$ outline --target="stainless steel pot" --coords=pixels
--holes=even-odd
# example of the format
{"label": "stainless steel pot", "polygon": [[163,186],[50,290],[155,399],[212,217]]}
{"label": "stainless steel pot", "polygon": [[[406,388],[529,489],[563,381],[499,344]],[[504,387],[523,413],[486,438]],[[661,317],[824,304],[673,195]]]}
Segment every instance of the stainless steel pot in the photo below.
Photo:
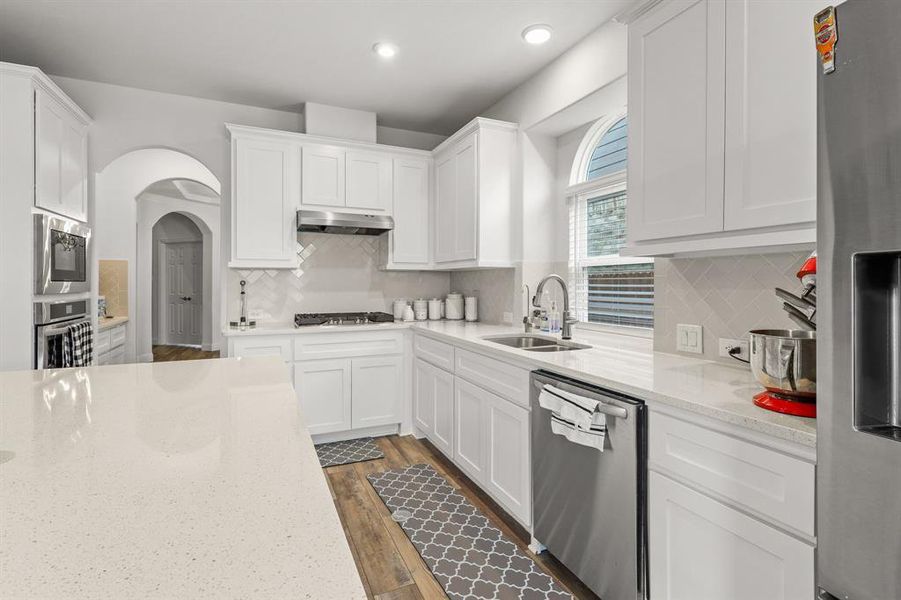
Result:
{"label": "stainless steel pot", "polygon": [[750,365],[753,373],[759,382],[770,392],[789,397],[814,398],[816,394],[816,331],[794,330],[763,329],[750,331]]}

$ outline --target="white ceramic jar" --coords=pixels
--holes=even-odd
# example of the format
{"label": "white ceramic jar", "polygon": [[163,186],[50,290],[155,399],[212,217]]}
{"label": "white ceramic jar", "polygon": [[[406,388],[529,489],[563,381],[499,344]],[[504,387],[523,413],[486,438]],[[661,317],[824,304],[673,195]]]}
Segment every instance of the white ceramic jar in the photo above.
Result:
{"label": "white ceramic jar", "polygon": [[445,315],[448,320],[462,320],[464,317],[464,300],[462,294],[452,292],[447,295],[445,306]]}
{"label": "white ceramic jar", "polygon": [[477,298],[474,296],[470,296],[465,298],[465,320],[469,322],[477,321],[478,317],[477,302]]}
{"label": "white ceramic jar", "polygon": [[414,312],[415,320],[419,321],[423,321],[428,319],[429,313],[429,307],[427,299],[416,299],[413,304],[413,308]]}
{"label": "white ceramic jar", "polygon": [[405,299],[396,299],[393,304],[393,315],[395,320],[399,321],[404,320],[405,314],[405,310],[408,305],[408,301]]}
{"label": "white ceramic jar", "polygon": [[429,300],[428,307],[428,316],[429,320],[439,320],[443,317],[444,307],[443,308],[444,301],[438,298],[434,298]]}

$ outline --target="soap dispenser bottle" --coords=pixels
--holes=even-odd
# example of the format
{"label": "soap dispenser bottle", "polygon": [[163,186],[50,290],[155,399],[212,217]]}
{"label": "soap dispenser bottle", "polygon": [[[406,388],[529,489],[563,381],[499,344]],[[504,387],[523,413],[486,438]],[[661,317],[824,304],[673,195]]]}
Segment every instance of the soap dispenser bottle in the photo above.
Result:
{"label": "soap dispenser bottle", "polygon": [[561,322],[560,315],[559,311],[557,307],[556,301],[551,302],[551,307],[548,318],[549,324],[549,333],[559,333],[561,328]]}

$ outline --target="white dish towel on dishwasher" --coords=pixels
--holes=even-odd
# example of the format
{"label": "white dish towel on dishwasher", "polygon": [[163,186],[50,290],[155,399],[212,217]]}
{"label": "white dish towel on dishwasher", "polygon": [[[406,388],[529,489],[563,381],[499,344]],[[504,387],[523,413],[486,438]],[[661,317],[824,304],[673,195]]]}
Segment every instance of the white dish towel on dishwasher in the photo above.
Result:
{"label": "white dish towel on dishwasher", "polygon": [[599,411],[600,401],[562,390],[549,384],[545,384],[539,396],[539,403],[542,408],[551,411],[551,428],[553,433],[564,436],[571,442],[596,449],[603,452],[607,429],[606,424],[606,415]]}

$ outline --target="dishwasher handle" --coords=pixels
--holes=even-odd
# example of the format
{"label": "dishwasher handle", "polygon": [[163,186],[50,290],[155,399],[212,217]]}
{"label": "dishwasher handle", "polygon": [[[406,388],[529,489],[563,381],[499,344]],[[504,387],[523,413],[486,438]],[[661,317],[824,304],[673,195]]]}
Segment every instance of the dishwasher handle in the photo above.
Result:
{"label": "dishwasher handle", "polygon": [[[597,399],[599,403],[597,411],[609,416],[622,419],[624,420],[628,418],[628,411],[624,408],[607,403],[602,399]],[[539,392],[543,391],[546,385],[550,385],[557,393],[575,395],[570,392],[557,388],[550,384],[536,380],[532,383]]]}

